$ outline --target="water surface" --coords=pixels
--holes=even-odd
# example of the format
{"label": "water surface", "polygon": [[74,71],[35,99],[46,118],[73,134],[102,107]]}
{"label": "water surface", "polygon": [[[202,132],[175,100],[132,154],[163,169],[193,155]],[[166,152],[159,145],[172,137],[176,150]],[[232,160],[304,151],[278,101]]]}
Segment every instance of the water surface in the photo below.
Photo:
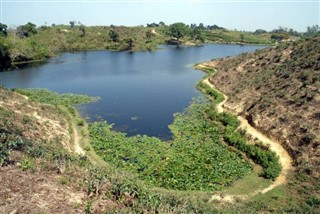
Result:
{"label": "water surface", "polygon": [[200,47],[181,47],[169,46],[154,52],[134,52],[87,51],[72,53],[66,53],[51,59],[41,65],[29,65],[13,71],[0,73],[0,83],[6,87],[11,88],[17,87],[22,88],[46,88],[61,93],[78,93],[102,97],[98,102],[80,107],[80,112],[91,121],[98,120],[106,120],[110,123],[115,123],[114,127],[118,130],[126,132],[130,135],[141,134],[161,137],[171,135],[167,126],[173,122],[173,113],[182,111],[189,104],[193,97],[201,95],[194,86],[203,77],[203,73],[192,68],[194,63],[227,56],[233,56],[245,52],[250,52],[262,47],[258,46],[223,45],[217,44],[211,44]]}

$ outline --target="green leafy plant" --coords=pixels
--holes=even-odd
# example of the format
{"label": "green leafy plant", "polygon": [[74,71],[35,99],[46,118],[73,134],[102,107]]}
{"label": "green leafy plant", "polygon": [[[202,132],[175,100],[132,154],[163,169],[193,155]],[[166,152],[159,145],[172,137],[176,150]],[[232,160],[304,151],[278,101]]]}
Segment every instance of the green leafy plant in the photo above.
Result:
{"label": "green leafy plant", "polygon": [[72,94],[59,94],[55,92],[50,91],[46,89],[20,89],[16,88],[18,89],[14,89],[14,91],[26,96],[28,96],[31,101],[43,103],[47,104],[58,105],[70,106],[88,103],[96,101],[100,98],[96,97],[91,97],[86,95]]}
{"label": "green leafy plant", "polygon": [[219,126],[213,126],[212,121],[204,119],[207,112],[211,107],[210,103],[202,99],[196,100],[182,113],[175,114],[174,123],[169,127],[173,134],[173,140],[168,142],[163,142],[154,137],[140,136],[128,137],[123,133],[112,131],[112,126],[104,122],[97,122],[90,125],[89,130],[93,148],[105,161],[111,163],[115,166],[131,172],[151,184],[169,189],[190,190],[216,190],[229,185],[235,180],[251,172],[251,167],[249,163],[242,159],[235,153],[228,150],[220,141],[222,134]]}
{"label": "green leafy plant", "polygon": [[22,160],[20,167],[23,171],[30,169],[34,170],[35,168],[35,166],[32,160],[28,158],[26,158]]}

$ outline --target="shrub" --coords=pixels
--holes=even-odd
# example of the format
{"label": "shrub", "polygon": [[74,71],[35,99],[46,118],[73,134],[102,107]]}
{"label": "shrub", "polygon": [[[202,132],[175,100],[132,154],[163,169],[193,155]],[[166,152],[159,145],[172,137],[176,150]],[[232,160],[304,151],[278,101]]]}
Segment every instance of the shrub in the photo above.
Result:
{"label": "shrub", "polygon": [[263,147],[262,149],[260,144],[254,145],[250,145],[246,143],[246,140],[244,135],[243,135],[233,127],[231,126],[227,126],[224,136],[224,140],[229,144],[235,147],[239,150],[247,154],[255,163],[259,164],[263,167],[263,171],[261,174],[262,177],[269,179],[275,180],[276,177],[280,174],[281,170],[281,166],[279,162],[279,157],[273,152],[264,148]]}
{"label": "shrub", "polygon": [[9,67],[10,67],[11,63],[11,59],[10,57],[9,50],[8,46],[1,41],[1,37],[0,40],[0,71]]}
{"label": "shrub", "polygon": [[25,149],[26,144],[22,139],[22,138],[16,135],[12,134],[0,133],[0,166],[2,166],[8,163],[9,162],[10,152],[14,150],[18,150],[20,151]]}
{"label": "shrub", "polygon": [[205,83],[201,81],[197,84],[197,88],[201,90],[203,93],[207,95],[211,98],[212,98],[215,103],[219,103],[223,101],[224,100],[224,96],[222,94]]}

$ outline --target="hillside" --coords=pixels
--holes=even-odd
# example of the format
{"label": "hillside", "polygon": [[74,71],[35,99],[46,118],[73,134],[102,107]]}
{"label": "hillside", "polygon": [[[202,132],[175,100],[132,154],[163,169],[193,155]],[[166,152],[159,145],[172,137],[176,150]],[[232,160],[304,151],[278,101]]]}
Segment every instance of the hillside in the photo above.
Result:
{"label": "hillside", "polygon": [[217,70],[216,74],[210,78],[210,82],[221,91],[229,96],[229,100],[225,103],[225,107],[247,118],[248,122],[266,135],[278,140],[287,149],[294,159],[298,169],[318,179],[320,174],[319,168],[320,164],[319,159],[320,151],[319,147],[320,143],[320,108],[320,38],[319,36],[269,48],[252,53],[243,54],[236,57],[214,60],[210,62],[203,63],[202,66],[212,67]]}
{"label": "hillside", "polygon": [[[126,133],[120,133],[111,129],[112,125],[102,122],[96,122],[88,125],[79,115],[73,106],[82,103],[92,102],[98,99],[83,95],[61,94],[39,89],[28,90],[16,89],[12,91],[0,88],[0,179],[2,186],[0,193],[0,209],[5,213],[224,213],[319,213],[320,206],[319,151],[319,53],[319,37],[312,38],[230,58],[221,59],[201,64],[202,69],[209,71],[217,70],[214,76],[209,77],[211,88],[207,80],[199,82],[198,87],[209,99],[195,99],[185,111],[175,114],[174,123],[170,126],[174,140],[164,143],[154,137],[142,136],[126,137]],[[287,168],[284,164],[285,157],[279,158],[272,152],[277,141],[282,143],[295,161],[293,170],[289,159]],[[252,125],[242,126],[237,117],[226,110],[238,113]],[[266,146],[266,138],[260,132],[274,140],[270,147]],[[227,95],[220,94],[215,87]],[[225,103],[223,97],[229,97]],[[240,129],[246,127],[247,131]]]}
{"label": "hillside", "polygon": [[62,112],[57,111],[53,106],[36,104],[30,101],[26,97],[0,88],[0,147],[0,166],[0,178],[2,185],[0,197],[0,208],[5,213],[15,212],[19,213],[38,212],[42,206],[44,211],[49,212],[70,212],[73,204],[79,203],[85,200],[85,194],[74,185],[64,185],[60,182],[72,175],[77,176],[83,174],[78,170],[71,170],[67,165],[67,161],[72,158],[62,145],[64,145],[71,150],[68,146],[70,145],[71,137],[69,133],[69,125]]}
{"label": "hillside", "polygon": [[[96,155],[90,141],[96,140],[97,135],[90,140],[88,131],[95,127],[97,131],[106,127],[94,122],[88,130],[88,124],[79,117],[73,105],[97,100],[83,95],[64,94],[60,95],[43,89],[24,90],[18,89],[11,91],[0,88],[0,179],[2,186],[0,193],[0,209],[5,213],[138,213],[195,213],[208,211],[213,212],[221,209],[208,203],[211,196],[210,192],[195,191],[191,192],[185,191],[174,191],[151,187],[147,183],[140,180],[137,175],[121,170],[110,162],[106,162]],[[123,134],[114,132],[109,137],[114,140],[127,140],[118,137]],[[113,154],[122,154],[120,150]],[[233,156],[241,161],[240,157]],[[136,136],[138,140],[143,137]]]}

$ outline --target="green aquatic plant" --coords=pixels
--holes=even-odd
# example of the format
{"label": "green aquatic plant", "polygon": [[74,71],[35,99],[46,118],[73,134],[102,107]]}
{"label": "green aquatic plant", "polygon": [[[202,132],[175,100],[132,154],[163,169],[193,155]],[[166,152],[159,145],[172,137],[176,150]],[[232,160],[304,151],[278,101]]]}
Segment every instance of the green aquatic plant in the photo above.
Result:
{"label": "green aquatic plant", "polygon": [[104,122],[96,122],[90,125],[89,129],[93,147],[97,154],[101,156],[106,161],[118,167],[136,174],[139,178],[146,181],[152,185],[170,189],[187,190],[218,190],[231,184],[234,180],[238,179],[251,172],[251,167],[249,163],[227,148],[221,141],[223,134],[220,126],[212,121],[205,119],[208,109],[212,108],[211,103],[203,99],[195,99],[189,107],[184,112],[175,114],[173,124],[169,126],[173,134],[173,140],[166,142],[162,142],[159,138],[138,135],[133,137],[127,137],[126,134],[113,131],[111,125]]}

